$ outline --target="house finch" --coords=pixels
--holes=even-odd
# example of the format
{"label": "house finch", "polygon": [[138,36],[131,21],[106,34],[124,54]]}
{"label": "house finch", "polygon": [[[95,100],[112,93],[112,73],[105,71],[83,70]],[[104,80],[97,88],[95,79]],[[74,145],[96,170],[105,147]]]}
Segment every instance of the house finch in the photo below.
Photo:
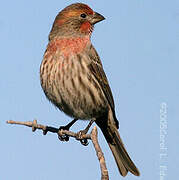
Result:
{"label": "house finch", "polygon": [[112,152],[117,164],[119,171],[122,176],[126,176],[129,171],[138,177],[140,173],[130,158],[123,144],[118,131],[118,120],[116,119],[114,102],[111,90],[109,86],[107,78],[104,72],[102,64],[98,55],[91,42],[90,38],[95,24],[105,19],[103,16],[98,13],[93,11],[89,6],[81,3],[77,3],[66,7],[58,14],[55,20],[49,36],[49,41],[40,69],[40,73],[41,85],[47,98],[57,107],[67,115],[75,118],[74,122],[78,119],[85,120],[93,119],[102,131]]}

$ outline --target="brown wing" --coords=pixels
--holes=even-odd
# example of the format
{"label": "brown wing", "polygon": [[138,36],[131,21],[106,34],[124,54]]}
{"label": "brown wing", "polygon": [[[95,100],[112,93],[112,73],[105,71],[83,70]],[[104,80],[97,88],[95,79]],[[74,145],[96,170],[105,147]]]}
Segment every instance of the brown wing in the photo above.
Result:
{"label": "brown wing", "polygon": [[96,51],[92,45],[90,51],[89,55],[91,60],[92,60],[90,64],[89,63],[89,68],[90,70],[96,78],[98,81],[104,93],[111,108],[113,112],[114,118],[114,119],[116,122],[117,128],[118,126],[118,120],[116,119],[115,112],[115,108],[114,101],[110,86],[109,85],[107,78],[103,69],[103,67],[99,57]]}

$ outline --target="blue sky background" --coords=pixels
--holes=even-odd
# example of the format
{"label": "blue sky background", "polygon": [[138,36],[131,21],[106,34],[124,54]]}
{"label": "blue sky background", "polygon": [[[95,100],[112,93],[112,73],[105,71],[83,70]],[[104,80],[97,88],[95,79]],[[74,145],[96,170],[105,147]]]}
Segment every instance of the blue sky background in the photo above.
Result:
{"label": "blue sky background", "polygon": [[[129,173],[125,180],[139,180],[160,179],[160,165],[168,166],[164,179],[176,179],[178,171],[179,160],[178,155],[179,150],[177,137],[179,110],[179,77],[178,73],[179,65],[179,0],[170,1],[164,0],[139,0],[99,1],[86,0],[81,2],[89,4],[94,10],[104,15],[107,19],[97,25],[92,36],[92,41],[101,58],[113,92],[116,106],[116,114],[120,121],[120,132],[125,145],[130,155],[138,167],[141,173],[141,177],[135,177]],[[37,117],[39,123],[58,127],[67,123],[71,119],[53,107],[46,99],[41,88],[39,80],[39,68],[47,43],[47,38],[55,17],[59,11],[69,4],[76,2],[71,0],[35,1],[18,0],[14,1],[7,0],[0,3],[0,48],[1,52],[0,67],[0,140],[0,180],[25,180],[76,179],[95,180],[100,179],[100,173],[98,161],[91,142],[87,148],[82,146],[72,138],[69,143],[61,143],[53,133],[43,136],[41,131],[31,132],[31,128],[7,125],[5,120],[30,121]],[[168,124],[164,141],[167,148],[167,158],[160,160],[160,105],[164,101],[167,105],[166,120]],[[119,174],[111,153],[100,131],[99,132],[99,141],[104,153],[111,180],[123,179]],[[81,122],[76,123],[72,130],[77,131],[84,128],[88,122]]]}

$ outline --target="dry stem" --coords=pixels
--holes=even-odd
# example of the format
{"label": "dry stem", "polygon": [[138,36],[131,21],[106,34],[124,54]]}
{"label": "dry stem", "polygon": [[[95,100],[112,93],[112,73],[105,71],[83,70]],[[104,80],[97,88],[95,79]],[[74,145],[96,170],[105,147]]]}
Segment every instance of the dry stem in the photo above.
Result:
{"label": "dry stem", "polygon": [[58,136],[62,136],[66,135],[70,137],[74,137],[75,139],[80,141],[83,140],[91,139],[93,143],[96,153],[97,156],[100,164],[101,174],[101,180],[109,180],[108,171],[106,167],[105,159],[102,151],[98,142],[97,135],[97,127],[95,126],[92,130],[90,134],[83,134],[80,136],[79,137],[79,133],[75,133],[71,131],[61,129],[60,131],[58,128],[56,128],[48,126],[40,125],[42,124],[37,124],[37,120],[24,122],[16,121],[15,121],[10,120],[6,122],[9,124],[24,125],[29,127],[33,127],[32,128],[33,133],[36,129],[38,129],[42,130],[44,135],[46,135],[48,131],[49,132],[50,132],[58,134]]}

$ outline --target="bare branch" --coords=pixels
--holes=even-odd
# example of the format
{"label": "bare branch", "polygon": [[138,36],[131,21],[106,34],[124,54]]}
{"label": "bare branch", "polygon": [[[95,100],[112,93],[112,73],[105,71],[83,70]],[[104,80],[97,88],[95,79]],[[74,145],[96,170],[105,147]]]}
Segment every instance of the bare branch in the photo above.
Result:
{"label": "bare branch", "polygon": [[46,135],[48,131],[49,132],[50,132],[58,134],[59,136],[68,135],[69,137],[73,137],[77,139],[78,140],[87,139],[91,139],[91,135],[89,134],[82,134],[80,137],[78,133],[75,133],[71,131],[61,129],[60,131],[58,128],[55,128],[50,126],[46,126],[39,124],[37,124],[37,120],[31,121],[25,121],[27,122],[16,121],[10,120],[6,122],[9,124],[24,125],[29,127],[33,127],[32,128],[33,133],[36,129],[38,129],[42,130],[44,135]]}
{"label": "bare branch", "polygon": [[92,130],[91,134],[91,138],[95,149],[96,150],[96,154],[100,163],[101,173],[101,180],[109,180],[108,172],[105,161],[104,155],[99,145],[97,137],[97,127],[95,126]]}
{"label": "bare branch", "polygon": [[74,137],[75,139],[80,141],[89,139],[93,141],[92,142],[94,146],[96,153],[97,156],[100,164],[101,174],[101,180],[109,180],[108,171],[106,167],[106,165],[104,155],[102,151],[98,142],[97,135],[97,127],[95,126],[92,130],[90,134],[81,134],[79,137],[79,133],[75,133],[70,131],[56,128],[50,126],[46,126],[39,124],[37,124],[37,120],[31,121],[29,121],[23,122],[10,120],[6,122],[9,124],[23,125],[25,126],[32,127],[32,129],[33,133],[36,129],[38,129],[42,130],[44,135],[46,135],[48,131],[49,132],[55,133],[59,136],[63,136],[66,135],[70,137]]}

